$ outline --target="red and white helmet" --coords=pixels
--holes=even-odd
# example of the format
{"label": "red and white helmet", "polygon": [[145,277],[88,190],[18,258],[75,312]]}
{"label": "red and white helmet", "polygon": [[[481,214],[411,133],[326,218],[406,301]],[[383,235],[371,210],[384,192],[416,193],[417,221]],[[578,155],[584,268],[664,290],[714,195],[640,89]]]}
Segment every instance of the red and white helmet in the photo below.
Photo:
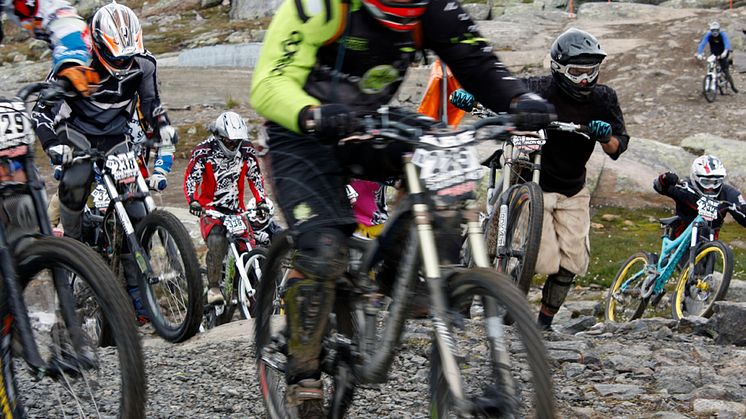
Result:
{"label": "red and white helmet", "polygon": [[727,175],[726,169],[722,163],[717,157],[710,155],[704,155],[695,159],[691,165],[690,178],[692,182],[692,187],[698,192],[710,197],[717,197],[721,191],[724,180]]}
{"label": "red and white helmet", "polygon": [[368,11],[383,25],[393,30],[400,31],[412,31],[418,23],[420,18],[425,12],[430,0],[398,0],[361,0]]}
{"label": "red and white helmet", "polygon": [[94,52],[106,69],[114,76],[121,79],[127,75],[132,65],[134,56],[144,52],[142,32],[141,26],[136,15],[129,7],[112,2],[100,8],[93,17],[90,25]]}

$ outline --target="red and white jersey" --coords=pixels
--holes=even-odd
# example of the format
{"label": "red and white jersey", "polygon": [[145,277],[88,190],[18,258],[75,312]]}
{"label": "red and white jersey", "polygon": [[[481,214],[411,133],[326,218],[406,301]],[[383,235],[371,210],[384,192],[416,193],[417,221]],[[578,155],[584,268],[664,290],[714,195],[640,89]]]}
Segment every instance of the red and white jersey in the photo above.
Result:
{"label": "red and white jersey", "polygon": [[217,208],[224,211],[231,211],[235,213],[245,211],[244,198],[244,179],[248,180],[249,186],[256,202],[265,201],[265,192],[263,180],[256,155],[256,151],[249,141],[243,141],[236,151],[231,155],[225,154],[217,138],[211,137],[196,146],[188,163],[184,181],[184,192],[188,203],[196,199],[204,209]]}

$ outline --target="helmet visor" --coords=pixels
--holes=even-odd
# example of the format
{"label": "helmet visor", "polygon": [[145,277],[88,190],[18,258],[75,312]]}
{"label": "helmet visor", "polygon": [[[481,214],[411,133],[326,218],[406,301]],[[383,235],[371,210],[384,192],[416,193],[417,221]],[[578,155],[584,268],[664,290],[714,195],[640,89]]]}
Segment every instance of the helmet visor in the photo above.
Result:
{"label": "helmet visor", "polygon": [[575,83],[579,83],[583,81],[592,82],[598,77],[600,66],[600,64],[569,64],[563,65],[558,63],[558,70],[564,74],[569,79]]}

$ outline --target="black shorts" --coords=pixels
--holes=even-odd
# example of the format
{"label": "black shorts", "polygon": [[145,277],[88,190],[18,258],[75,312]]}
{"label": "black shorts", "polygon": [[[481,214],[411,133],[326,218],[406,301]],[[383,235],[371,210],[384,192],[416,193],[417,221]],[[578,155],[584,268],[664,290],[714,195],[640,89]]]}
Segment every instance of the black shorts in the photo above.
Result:
{"label": "black shorts", "polygon": [[332,146],[325,145],[313,137],[297,134],[270,122],[267,126],[269,153],[269,178],[272,184],[276,198],[290,229],[302,233],[327,227],[342,229],[347,236],[355,230],[356,221],[345,189],[349,179],[345,170],[336,157]]}

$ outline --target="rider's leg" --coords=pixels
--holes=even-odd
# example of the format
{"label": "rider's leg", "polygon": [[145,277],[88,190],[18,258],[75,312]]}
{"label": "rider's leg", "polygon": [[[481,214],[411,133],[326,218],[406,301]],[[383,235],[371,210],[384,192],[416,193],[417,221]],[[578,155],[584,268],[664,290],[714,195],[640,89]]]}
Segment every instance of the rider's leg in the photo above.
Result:
{"label": "rider's leg", "polygon": [[93,179],[93,171],[90,161],[82,161],[73,164],[64,169],[59,185],[58,191],[60,206],[60,220],[63,226],[65,236],[80,240],[82,236],[82,212],[90,192],[90,186]]}
{"label": "rider's leg", "polygon": [[224,297],[219,286],[222,270],[222,263],[228,251],[228,242],[225,227],[221,225],[215,225],[210,230],[205,241],[207,245],[208,249],[206,257],[208,286],[207,304],[220,304],[224,302]]}
{"label": "rider's leg", "polygon": [[551,324],[555,315],[563,303],[573,283],[575,275],[585,273],[589,262],[589,235],[590,221],[589,208],[590,194],[587,188],[583,188],[580,192],[570,197],[553,193],[545,193],[545,210],[544,225],[539,255],[539,260],[545,259],[541,263],[537,263],[537,272],[549,275],[542,291],[542,305],[538,320],[541,326],[548,328]]}
{"label": "rider's leg", "polygon": [[721,68],[721,70],[723,73],[726,79],[729,83],[734,93],[738,93],[738,89],[735,87],[734,82],[729,70],[729,58],[727,57],[719,60]]}
{"label": "rider's leg", "polygon": [[323,395],[320,377],[321,343],[334,302],[335,281],[347,267],[346,239],[354,230],[356,221],[345,192],[346,178],[343,169],[334,154],[334,149],[321,143],[315,138],[296,134],[269,124],[269,165],[277,201],[294,236],[296,250],[285,299],[288,334],[288,358],[286,374],[288,386],[286,395],[288,404],[301,417],[323,417]]}

